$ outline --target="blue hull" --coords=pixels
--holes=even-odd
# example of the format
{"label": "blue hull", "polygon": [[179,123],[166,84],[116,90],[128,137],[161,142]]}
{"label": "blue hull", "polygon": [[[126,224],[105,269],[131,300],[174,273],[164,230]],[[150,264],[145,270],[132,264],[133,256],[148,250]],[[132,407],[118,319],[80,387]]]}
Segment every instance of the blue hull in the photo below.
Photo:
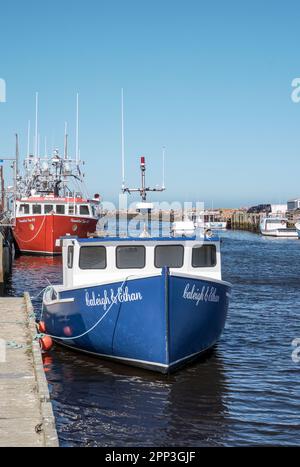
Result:
{"label": "blue hull", "polygon": [[44,319],[48,335],[56,336],[57,341],[72,348],[104,357],[166,373],[194,358],[214,345],[223,331],[228,309],[230,286],[225,283],[180,276],[170,275],[166,269],[160,275],[104,285],[76,289],[60,292],[59,301],[51,303],[44,302]]}

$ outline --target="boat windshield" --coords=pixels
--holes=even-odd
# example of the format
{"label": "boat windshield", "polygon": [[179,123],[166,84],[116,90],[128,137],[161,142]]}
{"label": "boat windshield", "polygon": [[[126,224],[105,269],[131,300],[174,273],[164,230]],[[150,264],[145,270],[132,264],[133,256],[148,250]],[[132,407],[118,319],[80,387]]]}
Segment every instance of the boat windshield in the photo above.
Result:
{"label": "boat windshield", "polygon": [[281,223],[282,224],[286,224],[286,220],[278,218],[279,219],[269,219],[267,220],[267,224],[277,224]]}

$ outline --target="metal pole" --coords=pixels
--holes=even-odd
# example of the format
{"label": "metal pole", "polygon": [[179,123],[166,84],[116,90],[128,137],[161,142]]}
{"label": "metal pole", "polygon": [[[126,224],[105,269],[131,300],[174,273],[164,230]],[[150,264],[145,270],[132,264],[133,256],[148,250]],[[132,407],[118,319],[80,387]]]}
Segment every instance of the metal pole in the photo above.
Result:
{"label": "metal pole", "polygon": [[38,92],[36,92],[36,101],[35,118],[35,158],[37,161],[38,155]]}
{"label": "metal pole", "polygon": [[5,211],[4,210],[4,183],[3,170],[3,166],[0,166],[0,175],[1,191],[1,212]]}
{"label": "metal pole", "polygon": [[19,174],[19,147],[18,134],[15,135],[16,139],[16,165],[15,169],[16,173],[15,176],[16,174],[16,180]]}
{"label": "metal pole", "polygon": [[28,123],[27,138],[27,158],[29,158],[30,152],[30,126],[31,124],[29,119]]}
{"label": "metal pole", "polygon": [[68,138],[67,133],[67,122],[65,122],[65,127],[64,144],[64,159],[66,160],[68,158],[68,154],[67,139]]}
{"label": "metal pole", "polygon": [[79,95],[77,92],[76,101],[76,149],[75,153],[76,161],[76,165],[80,164],[79,163]]}
{"label": "metal pole", "polygon": [[123,89],[122,87],[121,94],[121,136],[122,156],[122,190],[125,186],[125,155],[124,132],[124,100]]}

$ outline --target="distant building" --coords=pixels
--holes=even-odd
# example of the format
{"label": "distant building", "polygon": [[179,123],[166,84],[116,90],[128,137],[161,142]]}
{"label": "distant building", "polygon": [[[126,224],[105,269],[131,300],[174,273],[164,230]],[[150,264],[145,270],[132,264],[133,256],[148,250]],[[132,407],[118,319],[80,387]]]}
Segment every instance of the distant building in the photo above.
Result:
{"label": "distant building", "polygon": [[253,206],[249,208],[247,212],[250,213],[261,213],[263,212],[267,214],[271,212],[272,210],[272,209],[270,204],[262,204],[254,206]]}
{"label": "distant building", "polygon": [[287,203],[285,204],[262,204],[249,208],[247,212],[250,213],[264,213],[267,215],[285,215],[287,211]]}
{"label": "distant building", "polygon": [[288,209],[287,203],[283,204],[271,204],[271,213],[274,214],[280,214],[285,215]]}
{"label": "distant building", "polygon": [[300,209],[300,198],[298,199],[293,199],[288,201],[287,204],[288,211],[293,211],[299,209]]}

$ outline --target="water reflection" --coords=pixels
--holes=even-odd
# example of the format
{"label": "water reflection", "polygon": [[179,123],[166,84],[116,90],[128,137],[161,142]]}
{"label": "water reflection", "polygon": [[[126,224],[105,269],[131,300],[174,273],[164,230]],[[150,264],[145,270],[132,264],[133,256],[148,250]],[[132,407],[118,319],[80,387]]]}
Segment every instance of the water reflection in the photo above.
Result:
{"label": "water reflection", "polygon": [[[21,255],[16,257],[14,261],[12,273],[7,282],[3,291],[6,296],[21,296],[25,291],[29,291],[32,296],[36,296],[45,287],[50,283],[60,283],[62,280],[62,258],[59,256],[37,256]],[[37,301],[40,303],[41,299]]]}
{"label": "water reflection", "polygon": [[62,445],[80,445],[131,446],[176,446],[221,444],[226,422],[226,408],[222,398],[227,385],[221,357],[215,350],[199,362],[190,366],[185,370],[170,376],[161,375],[97,359],[72,352],[68,352],[57,346],[55,351],[46,356],[45,366],[56,410],[60,414],[57,421]]}

